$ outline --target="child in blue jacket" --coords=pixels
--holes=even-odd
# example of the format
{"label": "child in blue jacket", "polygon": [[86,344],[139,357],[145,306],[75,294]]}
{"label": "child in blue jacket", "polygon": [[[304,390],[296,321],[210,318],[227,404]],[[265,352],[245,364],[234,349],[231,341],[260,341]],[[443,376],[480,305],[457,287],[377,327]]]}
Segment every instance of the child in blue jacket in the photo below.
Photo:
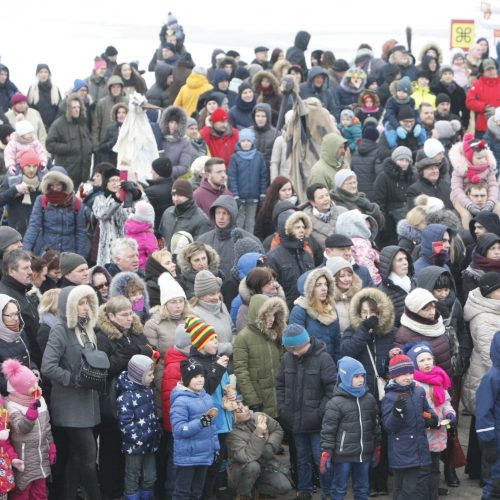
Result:
{"label": "child in blue jacket", "polygon": [[263,200],[269,183],[269,176],[263,155],[255,147],[255,132],[251,129],[247,128],[239,131],[239,141],[234,153],[231,157],[228,171],[229,189],[233,194],[238,203],[239,209],[237,219],[237,226],[253,234],[257,209],[259,201]]}
{"label": "child in blue jacket", "polygon": [[144,355],[135,355],[128,361],[128,370],[121,373],[116,384],[117,396],[117,416],[120,430],[122,434],[122,451],[125,455],[125,476],[124,491],[126,500],[152,500],[156,476],[155,453],[158,449],[161,435],[161,429],[156,412],[154,401],[153,391],[150,386],[154,377],[154,367],[152,358]]}
{"label": "child in blue jacket", "polygon": [[219,450],[219,442],[214,420],[217,412],[213,407],[212,398],[208,395],[203,387],[205,382],[203,366],[192,359],[181,361],[181,380],[171,394],[171,404],[170,417],[174,441],[174,463],[177,467],[175,489],[171,500],[198,500],[202,498],[204,482],[209,467],[213,462]]}

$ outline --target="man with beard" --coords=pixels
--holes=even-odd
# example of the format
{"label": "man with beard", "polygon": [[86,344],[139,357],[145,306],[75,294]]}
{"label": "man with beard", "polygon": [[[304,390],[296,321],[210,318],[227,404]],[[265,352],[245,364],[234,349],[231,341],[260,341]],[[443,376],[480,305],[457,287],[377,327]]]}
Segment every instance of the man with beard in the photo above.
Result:
{"label": "man with beard", "polygon": [[432,105],[426,103],[422,103],[419,107],[419,113],[420,121],[426,133],[426,138],[432,137],[432,131],[434,127],[435,119],[434,110]]}

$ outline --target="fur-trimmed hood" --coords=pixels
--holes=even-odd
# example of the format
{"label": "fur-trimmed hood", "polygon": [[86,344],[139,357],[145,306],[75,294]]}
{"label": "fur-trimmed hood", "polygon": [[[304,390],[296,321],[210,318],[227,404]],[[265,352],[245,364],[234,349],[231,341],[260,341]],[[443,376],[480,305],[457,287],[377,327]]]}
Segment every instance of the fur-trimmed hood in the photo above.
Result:
{"label": "fur-trimmed hood", "polygon": [[[82,124],[86,124],[87,118],[87,114],[86,107],[82,99],[79,94],[75,93],[70,93],[64,102],[66,107],[65,112],[65,118],[68,123],[74,123],[74,122]],[[71,115],[70,106],[70,102],[77,99],[80,103],[80,115],[78,119],[73,119]]]}
{"label": "fur-trimmed hood", "polygon": [[[253,291],[249,289],[246,283],[246,278],[242,278],[240,282],[238,292],[242,300],[242,303],[248,306],[252,297],[256,295]],[[278,293],[278,297],[285,301],[286,301],[286,297],[282,286],[279,284]]]}
{"label": "fur-trimmed hood", "polygon": [[353,281],[351,286],[347,292],[341,292],[335,283],[333,292],[334,296],[334,300],[338,302],[348,299],[349,303],[357,292],[358,293],[363,287],[363,284],[361,279],[356,272],[353,272]]}
{"label": "fur-trimmed hood", "polygon": [[[215,274],[219,270],[220,264],[220,258],[216,250],[208,244],[204,244],[207,253],[208,265],[208,270]],[[191,265],[189,261],[186,257],[186,249],[190,246],[189,245],[183,248],[177,256],[177,262],[183,275],[190,272],[195,272]]]}
{"label": "fur-trimmed hood", "polygon": [[361,302],[367,298],[371,298],[377,303],[379,312],[379,322],[377,326],[374,330],[375,335],[382,336],[390,334],[394,326],[395,316],[393,303],[389,297],[383,292],[376,288],[364,288],[354,295],[350,303],[349,310],[349,316],[352,329],[355,330],[359,327],[363,320],[358,311],[359,311]]}
{"label": "fur-trimmed hood", "polygon": [[310,218],[307,214],[302,211],[296,211],[289,216],[286,220],[284,227],[284,231],[286,236],[293,236],[293,225],[300,220],[302,220],[305,226],[305,237],[308,238],[312,233],[313,228],[312,226],[312,222]]}
{"label": "fur-trimmed hood", "polygon": [[70,329],[75,329],[78,323],[77,306],[79,301],[84,298],[87,298],[90,306],[89,319],[88,327],[94,328],[98,319],[98,309],[99,311],[98,299],[95,291],[88,285],[80,285],[76,286],[69,286],[62,289],[60,293],[58,302],[59,316],[62,322]]}
{"label": "fur-trimmed hood", "polygon": [[118,272],[112,279],[109,288],[109,298],[121,295],[128,297],[127,289],[128,289],[130,283],[134,282],[136,284],[143,290],[144,298],[144,305],[146,313],[149,313],[149,296],[145,282],[135,273],[131,272]]}
{"label": "fur-trimmed hood", "polygon": [[[261,294],[253,295],[249,305],[248,320],[248,326],[254,330],[256,330],[273,342],[277,342],[281,343],[282,334],[286,325],[288,313],[285,301],[277,297],[271,298]],[[269,312],[275,314],[275,320],[272,329],[266,329],[266,316]]]}
{"label": "fur-trimmed hood", "polygon": [[178,123],[178,127],[173,136],[176,140],[181,140],[184,136],[186,132],[187,119],[187,115],[183,108],[176,106],[168,106],[164,111],[161,116],[159,125],[163,136],[169,135],[168,126],[169,121],[175,121]]}
{"label": "fur-trimmed hood", "polygon": [[121,107],[126,109],[128,113],[128,109],[129,109],[127,104],[122,102],[119,102],[114,105],[111,110],[111,115],[112,121],[117,122],[117,113],[118,111]]}
{"label": "fur-trimmed hood", "polygon": [[[108,316],[106,312],[106,304],[99,307],[98,313],[97,324],[98,328],[107,336],[109,340],[115,340],[119,339],[123,337],[123,333],[112,323]],[[134,335],[140,335],[143,331],[143,326],[141,322],[139,317],[133,312],[133,320],[131,329],[130,333]]]}
{"label": "fur-trimmed hood", "polygon": [[378,94],[374,91],[368,89],[364,89],[359,95],[358,101],[358,105],[362,108],[364,107],[363,102],[364,98],[369,96],[373,99],[375,108],[376,107],[380,107],[380,100]]}
{"label": "fur-trimmed hood", "polygon": [[252,80],[253,84],[254,92],[257,97],[261,92],[260,86],[263,79],[268,78],[270,82],[275,95],[280,93],[279,87],[280,85],[278,80],[274,74],[270,71],[258,71],[254,76]]}
{"label": "fur-trimmed hood", "polygon": [[[336,230],[337,234],[342,234],[349,237],[357,237],[367,239],[371,241],[374,241],[378,233],[378,225],[375,219],[371,215],[364,214],[357,209],[350,210],[339,215],[337,219]],[[366,219],[369,221],[371,228],[368,228],[365,223]]]}
{"label": "fur-trimmed hood", "polygon": [[442,52],[442,50],[439,45],[435,42],[430,41],[425,44],[422,47],[419,53],[418,59],[421,63],[426,53],[429,49],[434,49],[437,53],[437,59],[438,65],[441,65],[443,61]]}
{"label": "fur-trimmed hood", "polygon": [[74,186],[73,182],[70,177],[62,173],[57,171],[52,170],[43,176],[40,186],[40,189],[43,194],[47,194],[49,191],[49,185],[58,182],[62,183],[64,192],[69,195],[73,192]]}
{"label": "fur-trimmed hood", "polygon": [[[467,168],[469,164],[468,160],[465,156],[463,148],[463,142],[459,142],[452,146],[449,152],[449,160],[457,174],[461,176],[465,176],[467,172]],[[496,167],[496,161],[494,155],[490,149],[486,150],[487,161],[489,166],[492,171],[495,171]]]}
{"label": "fur-trimmed hood", "polygon": [[[263,102],[260,102],[256,104],[251,113],[251,116],[254,130],[269,130],[272,126],[272,110],[271,106],[267,103]],[[261,128],[257,127],[255,120],[255,115],[257,111],[262,111],[266,114],[267,120],[265,127]]]}

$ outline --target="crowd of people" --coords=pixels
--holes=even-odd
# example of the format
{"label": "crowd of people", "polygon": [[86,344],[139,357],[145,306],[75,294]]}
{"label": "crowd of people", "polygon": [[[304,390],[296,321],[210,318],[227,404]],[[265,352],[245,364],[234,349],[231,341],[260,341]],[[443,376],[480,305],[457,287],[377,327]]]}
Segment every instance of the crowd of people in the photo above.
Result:
{"label": "crowd of people", "polygon": [[[246,64],[237,51],[214,49],[209,68],[193,62],[182,26],[170,13],[148,67],[156,79],[149,89],[136,62],[118,63],[118,50],[111,45],[96,59],[90,77],[77,80],[63,97],[46,63],[36,65],[36,80],[24,95],[13,82],[7,66],[0,64],[0,206],[4,207],[0,232],[0,496],[16,499],[162,500],[275,498],[295,490],[299,499],[344,499],[351,481],[355,499],[392,495],[395,500],[434,500],[461,486],[456,471],[460,467],[483,488],[482,499],[500,498],[500,212],[497,162],[500,158],[500,81],[497,58],[483,37],[466,52],[444,49],[430,40],[416,56],[394,38],[384,43],[379,58],[366,42],[355,50],[352,62],[336,58],[331,50],[314,50],[306,62],[311,34],[300,30],[289,49],[256,47],[254,61]],[[146,170],[136,167],[144,158],[125,156],[122,146],[137,143],[136,154],[152,145],[153,157]],[[471,416],[468,444],[459,442],[457,427],[461,413]]]}

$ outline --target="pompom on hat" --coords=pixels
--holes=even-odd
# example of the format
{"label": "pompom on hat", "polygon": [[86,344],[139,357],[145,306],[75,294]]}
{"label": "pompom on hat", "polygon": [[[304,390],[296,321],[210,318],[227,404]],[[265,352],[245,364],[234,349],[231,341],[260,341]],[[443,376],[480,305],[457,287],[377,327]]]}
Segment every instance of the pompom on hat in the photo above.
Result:
{"label": "pompom on hat", "polygon": [[199,351],[200,351],[205,347],[208,342],[217,337],[217,335],[213,327],[207,324],[198,317],[196,316],[191,316],[186,319],[185,324],[185,329],[189,334],[191,338],[191,342],[194,347]]}
{"label": "pompom on hat", "polygon": [[7,359],[2,364],[2,372],[7,380],[7,388],[8,392],[16,392],[23,395],[36,397],[35,392],[39,390],[38,385],[38,380],[35,374],[27,367],[23,365],[16,359]]}
{"label": "pompom on hat", "polygon": [[485,149],[489,149],[487,144],[485,140],[476,139],[472,133],[468,132],[464,135],[463,142],[463,151],[465,156],[467,160],[471,163],[474,152],[478,152]]}

